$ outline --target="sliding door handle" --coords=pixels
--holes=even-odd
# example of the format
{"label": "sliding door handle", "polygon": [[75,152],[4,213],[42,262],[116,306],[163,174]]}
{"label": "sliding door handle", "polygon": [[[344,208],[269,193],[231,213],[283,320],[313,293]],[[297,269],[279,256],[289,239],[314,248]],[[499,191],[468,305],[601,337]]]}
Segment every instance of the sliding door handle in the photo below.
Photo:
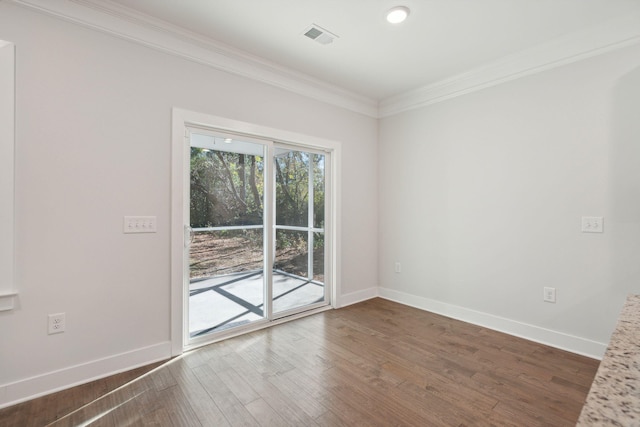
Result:
{"label": "sliding door handle", "polygon": [[190,247],[191,244],[193,240],[193,230],[190,226],[186,225],[184,225],[184,247]]}

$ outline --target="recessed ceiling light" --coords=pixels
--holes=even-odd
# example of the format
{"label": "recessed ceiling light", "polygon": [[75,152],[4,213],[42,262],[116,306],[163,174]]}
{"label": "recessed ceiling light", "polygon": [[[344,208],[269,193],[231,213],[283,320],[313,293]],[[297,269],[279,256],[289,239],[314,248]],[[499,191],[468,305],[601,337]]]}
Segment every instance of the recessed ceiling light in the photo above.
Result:
{"label": "recessed ceiling light", "polygon": [[224,143],[229,144],[230,144],[234,141],[230,138],[225,138],[224,141]]}
{"label": "recessed ceiling light", "polygon": [[387,14],[386,18],[389,23],[396,24],[403,22],[408,16],[410,12],[409,8],[404,6],[398,6],[389,10]]}

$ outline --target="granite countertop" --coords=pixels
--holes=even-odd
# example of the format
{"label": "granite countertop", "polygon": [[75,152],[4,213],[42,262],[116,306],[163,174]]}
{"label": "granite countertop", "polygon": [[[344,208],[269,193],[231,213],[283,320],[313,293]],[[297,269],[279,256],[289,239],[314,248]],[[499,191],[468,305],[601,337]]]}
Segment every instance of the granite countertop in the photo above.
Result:
{"label": "granite countertop", "polygon": [[579,426],[640,426],[640,295],[629,295],[618,319],[618,323],[609,343],[608,347],[599,367],[577,424]]}

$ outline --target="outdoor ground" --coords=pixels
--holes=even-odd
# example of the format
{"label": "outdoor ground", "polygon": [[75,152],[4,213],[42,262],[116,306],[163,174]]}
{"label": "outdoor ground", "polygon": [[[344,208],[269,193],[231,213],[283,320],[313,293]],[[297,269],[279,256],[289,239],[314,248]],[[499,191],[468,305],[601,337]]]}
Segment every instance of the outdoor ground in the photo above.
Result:
{"label": "outdoor ground", "polygon": [[[190,248],[190,279],[198,279],[246,271],[263,269],[263,245],[261,235],[261,230],[247,230],[232,233],[210,232],[195,233]],[[303,277],[307,277],[307,253],[306,242],[289,242],[285,247],[277,247],[275,269]],[[324,247],[314,249],[314,281],[324,282]]]}

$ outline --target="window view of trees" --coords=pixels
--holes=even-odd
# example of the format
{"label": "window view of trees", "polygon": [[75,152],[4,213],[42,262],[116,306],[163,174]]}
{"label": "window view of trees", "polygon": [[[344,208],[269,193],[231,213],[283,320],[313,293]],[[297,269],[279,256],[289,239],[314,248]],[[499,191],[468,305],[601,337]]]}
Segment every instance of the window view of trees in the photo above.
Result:
{"label": "window view of trees", "polygon": [[[260,156],[228,152],[191,147],[190,205],[190,223],[192,228],[239,226],[263,226],[264,196],[264,158]],[[288,151],[277,156],[274,163],[276,183],[275,190],[276,225],[323,228],[325,220],[324,215],[325,184],[324,155],[312,154],[296,151]],[[203,231],[195,233],[191,246],[191,278],[207,277],[241,271],[258,270],[262,268],[263,239],[259,229]],[[308,276],[308,231],[277,230],[276,235],[276,268],[303,277]],[[317,281],[323,278],[324,232],[314,232],[313,237],[314,265],[314,277]],[[310,199],[312,194],[313,218],[309,219]],[[311,174],[313,178],[311,188],[309,184]]]}
{"label": "window view of trees", "polygon": [[[210,150],[191,146],[190,187],[190,223],[192,228],[218,227],[263,224],[264,172],[264,159],[259,156]],[[263,234],[261,229],[246,229],[244,230],[222,230],[195,232],[190,249],[190,278],[195,279],[244,271],[261,270],[263,265]]]}
{"label": "window view of trees", "polygon": [[264,159],[259,156],[225,152],[192,147],[191,152],[191,226],[197,228],[219,226],[252,225],[261,225],[263,221],[264,167]]}
{"label": "window view of trees", "polygon": [[[324,227],[324,209],[325,189],[324,156],[297,151],[289,151],[277,156],[275,161],[276,181],[276,224],[283,226],[315,227],[320,228]],[[275,268],[298,276],[307,277],[309,269],[308,262],[308,246],[309,232],[286,230],[277,230],[276,235],[276,261]],[[324,233],[315,233],[313,240],[313,276],[314,280],[323,281],[324,265]],[[313,218],[309,222],[309,201],[311,191],[313,196]],[[313,175],[312,192],[310,188],[310,175]]]}
{"label": "window view of trees", "polygon": [[275,165],[276,171],[276,224],[294,226],[309,226],[309,163],[312,162],[313,179],[314,217],[312,222],[313,226],[320,228],[324,226],[324,179],[324,156],[296,151],[290,151],[276,157]]}

